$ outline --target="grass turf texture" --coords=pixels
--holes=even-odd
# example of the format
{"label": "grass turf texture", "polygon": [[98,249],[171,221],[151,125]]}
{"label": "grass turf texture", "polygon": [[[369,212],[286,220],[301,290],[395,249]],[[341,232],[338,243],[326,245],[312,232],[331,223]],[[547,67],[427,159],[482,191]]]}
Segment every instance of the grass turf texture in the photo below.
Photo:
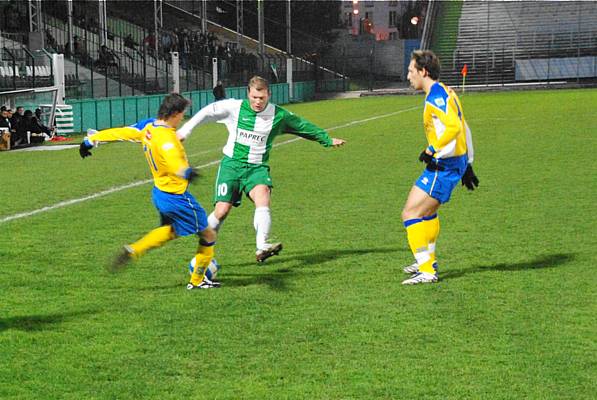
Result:
{"label": "grass turf texture", "polygon": [[[593,112],[597,90],[465,94],[461,99],[475,138],[476,170],[482,185],[472,194],[459,187],[440,213],[442,227],[438,245],[440,283],[427,286],[403,287],[401,267],[412,261],[399,215],[410,187],[423,168],[416,158],[425,144],[422,129],[422,96],[390,97],[318,102],[287,107],[326,128],[417,106],[416,110],[338,129],[331,134],[349,140],[343,149],[327,149],[303,140],[275,148],[272,154],[274,235],[285,243],[284,252],[261,266],[254,264],[253,206],[247,201],[226,220],[217,247],[223,285],[219,290],[186,292],[187,264],[195,252],[195,238],[181,238],[153,252],[119,275],[109,275],[103,268],[122,244],[135,240],[158,223],[147,184],[79,204],[0,224],[1,245],[0,398],[90,399],[271,398],[396,398],[589,399],[596,393],[595,354],[595,255],[594,200],[596,193],[595,165],[590,150],[596,147]],[[150,177],[140,146],[126,143],[101,146],[91,158],[81,161],[76,150],[0,154],[4,184],[0,196],[1,218]],[[223,126],[214,124],[198,129],[185,144],[193,166],[218,159],[226,136]],[[204,177],[191,190],[210,212],[216,165],[203,170]]]}

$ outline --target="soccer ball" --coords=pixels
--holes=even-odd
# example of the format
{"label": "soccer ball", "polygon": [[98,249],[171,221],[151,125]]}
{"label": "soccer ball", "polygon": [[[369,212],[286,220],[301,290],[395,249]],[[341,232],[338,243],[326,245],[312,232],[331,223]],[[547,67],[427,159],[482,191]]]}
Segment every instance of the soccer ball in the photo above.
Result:
{"label": "soccer ball", "polygon": [[[207,279],[211,280],[213,281],[217,275],[217,274],[221,267],[218,262],[214,259],[212,257],[212,259],[208,267],[205,275]],[[192,274],[195,268],[196,264],[196,259],[197,258],[193,257],[188,266],[189,270],[189,273]]]}

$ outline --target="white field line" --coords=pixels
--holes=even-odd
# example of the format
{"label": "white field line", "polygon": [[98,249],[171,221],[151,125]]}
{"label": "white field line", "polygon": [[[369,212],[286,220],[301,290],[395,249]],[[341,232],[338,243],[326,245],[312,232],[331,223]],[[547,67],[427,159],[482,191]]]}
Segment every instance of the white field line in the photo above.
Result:
{"label": "white field line", "polygon": [[[0,218],[0,224],[46,212],[102,197],[118,192],[146,184],[152,182],[154,179],[146,179],[115,187],[86,196],[78,198],[63,201],[37,209],[19,213]],[[364,123],[375,120],[392,116],[421,108],[418,106],[405,109],[360,120],[356,120],[351,122],[326,129],[327,132],[347,127]],[[302,139],[301,136],[274,144],[274,147],[277,147],[295,142]],[[197,166],[197,168],[204,168],[215,165],[220,164],[220,159]],[[215,150],[208,150],[192,154],[197,155],[213,151]]]}

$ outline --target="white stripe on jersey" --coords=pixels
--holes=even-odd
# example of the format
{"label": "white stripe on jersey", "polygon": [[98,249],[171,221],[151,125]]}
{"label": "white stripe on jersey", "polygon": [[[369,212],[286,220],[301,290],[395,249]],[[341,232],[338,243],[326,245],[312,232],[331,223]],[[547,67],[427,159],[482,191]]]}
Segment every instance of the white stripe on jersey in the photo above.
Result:
{"label": "white stripe on jersey", "polygon": [[[437,152],[435,156],[437,158],[446,158],[454,156],[456,148],[456,139],[454,139]],[[446,126],[442,123],[440,119],[433,114],[432,119],[437,139],[440,139],[446,130]]]}
{"label": "white stripe on jersey", "polygon": [[229,133],[228,137],[227,142],[222,151],[225,155],[231,158],[233,158],[234,146],[236,139],[236,133],[242,100],[231,99],[227,101],[221,101],[220,103],[226,102],[226,109],[228,113],[226,118],[218,121],[219,123],[223,123],[226,127]]}
{"label": "white stripe on jersey", "polygon": [[273,126],[273,124],[275,113],[275,106],[270,103],[266,108],[266,109],[256,115],[254,131],[262,140],[250,144],[250,150],[248,156],[248,162],[254,164],[261,164],[264,155],[266,151],[266,145]]}

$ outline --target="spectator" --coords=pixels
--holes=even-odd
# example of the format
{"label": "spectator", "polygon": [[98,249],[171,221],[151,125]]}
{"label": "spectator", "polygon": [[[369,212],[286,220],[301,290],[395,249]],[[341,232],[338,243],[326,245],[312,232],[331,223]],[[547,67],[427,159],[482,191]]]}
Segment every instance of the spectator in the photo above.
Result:
{"label": "spectator", "polygon": [[26,110],[22,121],[18,128],[17,133],[23,143],[32,144],[37,144],[42,143],[45,139],[43,132],[31,110]]}
{"label": "spectator", "polygon": [[12,124],[12,116],[13,114],[11,109],[3,106],[2,108],[0,122],[0,128],[8,128],[10,133],[10,144],[11,148],[12,148],[21,144],[22,140],[18,133],[16,129],[17,127]]}
{"label": "spectator", "polygon": [[15,131],[18,127],[24,115],[24,109],[21,105],[16,107],[16,112],[14,113],[10,119],[11,124]]}
{"label": "spectator", "polygon": [[46,27],[45,34],[46,47],[52,49],[52,50],[56,50],[58,46],[57,47],[57,42],[56,40],[51,33],[50,29]]}
{"label": "spectator", "polygon": [[64,54],[66,58],[71,58],[73,55],[70,49],[70,41],[67,41],[64,46]]}
{"label": "spectator", "polygon": [[111,67],[117,68],[118,66],[112,53],[106,45],[102,45],[99,50],[97,63],[99,67],[105,68],[107,74],[109,72]]}
{"label": "spectator", "polygon": [[40,108],[37,108],[34,113],[35,117],[35,122],[34,122],[38,128],[37,129],[45,134],[48,138],[52,138],[53,136],[53,130],[51,129],[43,123],[42,118],[42,112]]}
{"label": "spectator", "polygon": [[2,106],[0,109],[0,128],[8,128],[9,130],[13,129],[11,124],[10,119],[8,116],[8,111],[6,107]]}
{"label": "spectator", "polygon": [[153,34],[149,34],[148,36],[144,38],[143,43],[143,48],[147,50],[147,52],[152,56],[156,55],[155,54],[155,49],[156,39],[154,35]]}
{"label": "spectator", "polygon": [[74,36],[73,45],[74,56],[79,58],[80,62],[85,65],[87,65],[91,64],[91,57],[88,55],[85,42],[81,40],[82,39],[78,36]]}
{"label": "spectator", "polygon": [[160,48],[162,56],[164,56],[168,54],[171,50],[172,46],[172,39],[169,33],[165,31],[162,31],[161,36],[161,46]]}
{"label": "spectator", "polygon": [[224,99],[226,98],[225,90],[223,86],[222,81],[217,81],[217,85],[213,88],[213,94],[216,102]]}
{"label": "spectator", "polygon": [[0,109],[0,150],[10,150],[10,145],[12,141],[11,139],[11,135],[10,131],[11,127],[10,122],[7,117],[6,107],[2,106]]}
{"label": "spectator", "polygon": [[137,44],[135,40],[133,38],[130,32],[125,38],[124,41],[124,46],[132,49],[136,48]]}
{"label": "spectator", "polygon": [[82,54],[83,46],[83,45],[79,36],[75,35],[73,39],[73,48],[74,54],[79,56]]}

